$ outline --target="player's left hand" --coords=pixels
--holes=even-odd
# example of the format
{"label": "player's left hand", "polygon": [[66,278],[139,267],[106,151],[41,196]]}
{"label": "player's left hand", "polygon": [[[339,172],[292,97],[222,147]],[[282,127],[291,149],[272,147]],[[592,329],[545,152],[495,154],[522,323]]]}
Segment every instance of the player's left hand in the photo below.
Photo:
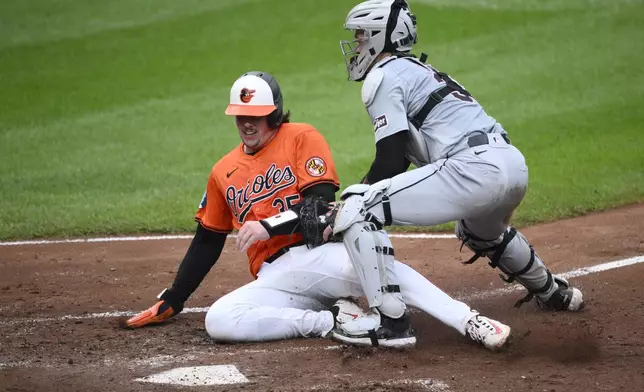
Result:
{"label": "player's left hand", "polygon": [[335,219],[338,211],[341,207],[341,204],[337,202],[333,202],[329,204],[331,208],[325,215],[327,220],[329,224],[325,227],[322,234],[324,242],[328,242],[333,240],[333,228]]}
{"label": "player's left hand", "polygon": [[237,236],[236,240],[236,244],[239,250],[245,253],[251,245],[258,241],[263,240],[271,238],[268,232],[262,225],[259,221],[247,221],[240,229]]}
{"label": "player's left hand", "polygon": [[323,238],[324,242],[329,242],[333,233],[333,227],[330,225],[326,227],[323,232]]}

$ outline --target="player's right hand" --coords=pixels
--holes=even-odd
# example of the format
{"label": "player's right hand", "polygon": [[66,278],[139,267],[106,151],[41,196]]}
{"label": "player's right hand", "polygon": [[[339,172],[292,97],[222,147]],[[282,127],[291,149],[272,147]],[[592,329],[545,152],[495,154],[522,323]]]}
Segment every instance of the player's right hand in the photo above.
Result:
{"label": "player's right hand", "polygon": [[248,248],[258,241],[263,240],[271,238],[268,232],[259,221],[246,221],[239,230],[236,241],[239,250],[244,253],[247,252]]}
{"label": "player's right hand", "polygon": [[179,305],[173,305],[167,300],[162,298],[166,290],[164,290],[159,296],[160,300],[150,308],[128,319],[124,318],[119,320],[119,327],[126,329],[133,329],[143,327],[147,325],[159,324],[181,312],[183,310],[183,306]]}

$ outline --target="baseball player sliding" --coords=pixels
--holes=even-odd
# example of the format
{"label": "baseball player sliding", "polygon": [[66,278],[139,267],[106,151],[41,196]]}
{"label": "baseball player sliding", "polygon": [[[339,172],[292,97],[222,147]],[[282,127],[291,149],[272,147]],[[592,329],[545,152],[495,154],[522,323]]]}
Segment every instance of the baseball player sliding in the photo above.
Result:
{"label": "baseball player sliding", "polygon": [[[509,224],[513,211],[519,206],[527,190],[528,170],[523,155],[510,141],[504,128],[488,114],[467,90],[447,75],[424,63],[424,54],[420,60],[409,54],[417,39],[415,18],[405,0],[373,0],[360,3],[349,12],[344,25],[353,35],[351,41],[340,41],[350,80],[363,81],[362,98],[373,123],[376,143],[376,157],[362,184],[349,186],[341,195],[342,202],[333,223],[333,234],[341,237],[371,306],[386,319],[404,319],[409,298],[400,275],[385,273],[396,269],[390,240],[382,228],[390,224],[431,226],[456,220],[456,236],[476,254],[467,263],[486,256],[492,268],[500,268],[508,282],[517,281],[527,289],[529,295],[517,302],[517,306],[534,298],[541,307],[557,311],[579,311],[584,305],[581,291],[563,279],[552,275],[523,234]],[[355,337],[339,328],[334,332],[340,340],[350,341]],[[411,162],[419,168],[406,172]]]}
{"label": "baseball player sliding", "polygon": [[[249,72],[240,77],[232,86],[227,114],[234,117],[242,143],[217,162],[212,169],[204,196],[196,215],[198,224],[195,236],[179,268],[172,287],[163,291],[155,305],[132,318],[121,321],[123,327],[135,328],[162,322],[182,311],[184,304],[219,258],[228,233],[238,228],[237,247],[248,255],[251,274],[257,279],[218,299],[207,312],[205,321],[208,334],[217,341],[234,342],[252,342],[300,337],[334,337],[352,344],[397,347],[411,347],[417,341],[410,326],[408,310],[396,313],[363,310],[348,298],[370,296],[374,290],[364,278],[363,266],[354,255],[349,255],[343,243],[323,241],[323,230],[333,221],[335,193],[338,189],[338,178],[330,150],[324,138],[309,124],[289,123],[289,113],[284,111],[281,91],[275,79],[266,72]],[[376,248],[388,256],[386,261],[376,261],[372,266],[380,277],[375,284],[396,295],[394,300],[422,310],[489,349],[495,350],[505,345],[510,334],[508,326],[480,315],[465,304],[453,299],[407,265],[394,260],[391,245],[382,241]],[[360,231],[372,229],[379,236],[366,236],[365,247],[387,236],[366,223],[356,221]]]}

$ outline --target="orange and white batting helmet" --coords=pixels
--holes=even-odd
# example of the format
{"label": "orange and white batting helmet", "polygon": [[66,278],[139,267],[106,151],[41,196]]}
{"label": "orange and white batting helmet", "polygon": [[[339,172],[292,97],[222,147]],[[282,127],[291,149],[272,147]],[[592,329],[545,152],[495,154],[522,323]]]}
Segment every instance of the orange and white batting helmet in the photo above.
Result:
{"label": "orange and white batting helmet", "polygon": [[245,73],[235,81],[230,91],[230,102],[225,112],[226,115],[237,116],[267,116],[269,125],[273,128],[280,126],[284,117],[283,108],[283,100],[281,90],[277,82],[273,76],[266,72],[255,71]]}

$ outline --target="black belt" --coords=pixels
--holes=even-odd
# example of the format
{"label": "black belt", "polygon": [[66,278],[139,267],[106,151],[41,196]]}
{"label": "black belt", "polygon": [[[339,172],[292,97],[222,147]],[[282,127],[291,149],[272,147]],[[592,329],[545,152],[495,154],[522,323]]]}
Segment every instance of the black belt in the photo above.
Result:
{"label": "black belt", "polygon": [[[470,148],[478,146],[483,145],[489,144],[488,134],[483,133],[472,136],[470,136],[467,141],[468,145]],[[500,133],[502,134],[497,134],[502,137],[507,144],[511,144],[509,138],[506,133]]]}
{"label": "black belt", "polygon": [[264,262],[269,264],[273,262],[280,257],[288,252],[291,248],[299,246],[304,245],[304,241],[300,241],[300,242],[289,245],[282,248],[277,251],[267,258]]}

